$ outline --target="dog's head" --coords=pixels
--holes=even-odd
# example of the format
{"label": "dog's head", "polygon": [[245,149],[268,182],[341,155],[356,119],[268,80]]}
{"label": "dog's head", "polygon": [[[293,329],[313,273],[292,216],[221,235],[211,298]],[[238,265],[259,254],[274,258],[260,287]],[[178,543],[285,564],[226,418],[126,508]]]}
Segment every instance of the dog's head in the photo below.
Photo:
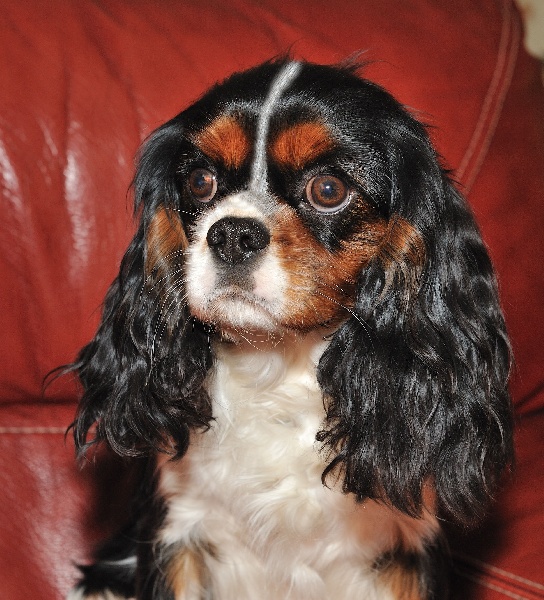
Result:
{"label": "dog's head", "polygon": [[509,350],[491,265],[471,214],[441,168],[422,125],[381,88],[356,76],[353,67],[336,68],[279,60],[231,77],[155,132],[144,147],[134,185],[140,225],[106,301],[103,322],[94,340],[82,351],[77,366],[85,391],[75,426],[76,442],[84,448],[89,427],[97,422],[96,440],[105,439],[120,453],[137,454],[173,443],[180,454],[185,450],[190,428],[205,427],[214,416],[202,383],[214,359],[210,337],[221,335],[235,341],[255,334],[276,336],[319,329],[334,333],[318,367],[318,379],[324,393],[327,417],[319,437],[332,456],[325,474],[340,472],[347,493],[383,499],[412,514],[422,507],[422,483],[431,481],[444,508],[461,519],[478,510],[511,453],[507,384]]}
{"label": "dog's head", "polygon": [[[257,330],[277,335],[286,330],[306,331],[344,321],[354,303],[357,275],[375,258],[391,279],[394,269],[408,268],[413,285],[424,263],[425,244],[420,234],[397,210],[392,218],[389,196],[394,182],[385,180],[389,156],[387,124],[378,114],[398,108],[386,94],[344,71],[289,62],[282,64],[270,64],[232,79],[210,93],[166,128],[176,130],[179,144],[169,175],[177,189],[172,198],[157,196],[146,234],[147,275],[154,279],[153,271],[164,267],[171,273],[180,262],[180,249],[185,262],[177,280],[183,283],[190,314],[215,328],[241,334]],[[139,176],[144,189],[151,174],[146,168]],[[394,135],[413,135],[406,122],[405,128]],[[141,201],[148,202],[150,197],[145,191]],[[169,299],[180,302],[178,293]]]}

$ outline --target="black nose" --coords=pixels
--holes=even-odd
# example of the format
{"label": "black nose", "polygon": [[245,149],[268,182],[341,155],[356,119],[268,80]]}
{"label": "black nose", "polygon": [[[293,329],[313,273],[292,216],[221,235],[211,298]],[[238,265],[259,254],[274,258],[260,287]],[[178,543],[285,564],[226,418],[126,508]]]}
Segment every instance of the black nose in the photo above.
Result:
{"label": "black nose", "polygon": [[270,235],[264,224],[254,219],[249,218],[227,217],[216,222],[208,231],[207,240],[209,246],[217,257],[224,262],[231,264],[238,264],[251,258],[267,247],[270,241]]}

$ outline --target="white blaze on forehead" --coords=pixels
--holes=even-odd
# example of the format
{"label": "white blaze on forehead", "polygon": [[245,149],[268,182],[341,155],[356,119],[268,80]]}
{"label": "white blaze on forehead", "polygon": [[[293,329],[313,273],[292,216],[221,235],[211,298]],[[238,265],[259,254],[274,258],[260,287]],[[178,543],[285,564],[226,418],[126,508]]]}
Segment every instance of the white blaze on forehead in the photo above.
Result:
{"label": "white blaze on forehead", "polygon": [[289,62],[279,71],[273,81],[269,92],[262,107],[257,126],[257,135],[255,145],[255,153],[251,173],[250,189],[259,193],[265,193],[267,189],[267,171],[266,148],[271,115],[276,104],[289,85],[297,76],[301,68],[301,63],[295,62]]}
{"label": "white blaze on forehead", "polygon": [[243,191],[228,196],[217,203],[218,204],[207,211],[198,219],[194,230],[196,239],[205,243],[207,233],[214,224],[224,218],[232,217],[256,219],[265,222],[267,217],[272,214],[273,206],[269,199],[265,197],[258,197],[250,191]]}

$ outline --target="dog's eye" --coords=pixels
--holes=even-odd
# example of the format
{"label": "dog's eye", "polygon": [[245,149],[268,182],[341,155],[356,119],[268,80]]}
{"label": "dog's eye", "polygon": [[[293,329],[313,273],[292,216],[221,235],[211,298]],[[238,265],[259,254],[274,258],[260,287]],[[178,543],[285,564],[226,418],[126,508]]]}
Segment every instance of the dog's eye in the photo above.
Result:
{"label": "dog's eye", "polygon": [[215,175],[206,169],[195,169],[190,174],[188,182],[189,188],[191,193],[195,199],[202,203],[206,203],[212,200],[217,190],[217,181]]}
{"label": "dog's eye", "polygon": [[348,186],[340,179],[334,176],[326,175],[319,175],[310,179],[306,185],[306,196],[308,201],[317,211],[324,212],[336,212],[345,206],[350,201],[350,191]]}

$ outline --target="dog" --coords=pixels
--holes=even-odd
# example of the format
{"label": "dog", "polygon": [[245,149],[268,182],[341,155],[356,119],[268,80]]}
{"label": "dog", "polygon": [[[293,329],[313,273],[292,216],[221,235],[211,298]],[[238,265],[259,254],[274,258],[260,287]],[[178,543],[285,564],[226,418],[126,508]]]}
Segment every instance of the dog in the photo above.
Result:
{"label": "dog", "polygon": [[139,227],[105,300],[102,320],[95,338],[82,349],[74,365],[84,390],[72,430],[80,455],[100,442],[141,466],[142,478],[127,525],[101,548],[70,595],[71,599],[266,600],[426,600],[447,598],[448,562],[441,521],[474,524],[482,515],[512,457],[511,407],[508,391],[510,349],[490,259],[470,211],[430,143],[426,128],[383,88],[360,77],[358,65],[325,66],[281,58],[231,76],[152,134],[143,147],[133,185]]}

